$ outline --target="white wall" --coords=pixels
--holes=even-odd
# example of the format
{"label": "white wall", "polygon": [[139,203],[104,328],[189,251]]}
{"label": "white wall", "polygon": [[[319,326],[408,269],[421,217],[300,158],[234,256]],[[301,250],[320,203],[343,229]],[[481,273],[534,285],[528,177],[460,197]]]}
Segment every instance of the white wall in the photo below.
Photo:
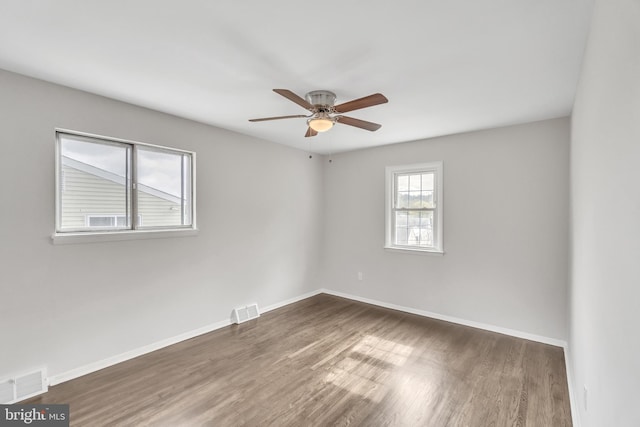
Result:
{"label": "white wall", "polygon": [[[572,210],[572,281],[570,291],[570,350],[569,365],[573,371],[574,387],[582,425],[586,427],[614,426],[623,427],[640,426],[640,388],[640,340],[638,315],[640,308],[640,3],[636,0],[605,0],[596,3],[581,79],[572,117],[571,174]],[[587,387],[587,406],[585,410],[583,391]]]}
{"label": "white wall", "polygon": [[[229,318],[232,307],[257,301],[262,308],[318,288],[318,266],[321,232],[322,158],[290,148],[52,84],[0,71],[0,122],[1,135],[0,199],[2,203],[0,226],[0,377],[45,364],[53,375]],[[58,127],[197,151],[197,207],[199,235],[190,237],[65,245],[53,245],[50,238],[54,228],[54,130]]]}
{"label": "white wall", "polygon": [[[565,118],[517,126],[475,132],[334,155],[332,163],[325,163],[325,244],[322,282],[325,288],[366,298],[560,340],[566,340],[566,306],[568,259],[569,120]],[[385,166],[437,161],[444,161],[444,255],[405,254],[384,251],[384,196]],[[363,272],[363,281],[356,280],[358,271]]]}

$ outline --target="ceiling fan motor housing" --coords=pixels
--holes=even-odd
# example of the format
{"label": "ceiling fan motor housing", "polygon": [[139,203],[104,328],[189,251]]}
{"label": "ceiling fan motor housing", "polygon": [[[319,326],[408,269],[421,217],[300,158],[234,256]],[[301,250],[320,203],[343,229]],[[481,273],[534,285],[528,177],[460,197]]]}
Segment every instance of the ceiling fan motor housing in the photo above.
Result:
{"label": "ceiling fan motor housing", "polygon": [[336,99],[336,95],[333,92],[325,90],[318,90],[309,92],[305,95],[306,101],[315,106],[324,106],[333,107]]}

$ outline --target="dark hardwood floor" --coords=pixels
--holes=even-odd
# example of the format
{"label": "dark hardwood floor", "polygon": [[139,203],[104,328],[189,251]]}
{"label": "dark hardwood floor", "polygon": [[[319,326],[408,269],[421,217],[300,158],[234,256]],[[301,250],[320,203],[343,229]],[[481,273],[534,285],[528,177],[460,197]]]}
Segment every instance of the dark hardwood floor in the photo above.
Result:
{"label": "dark hardwood floor", "polygon": [[572,426],[563,352],[561,348],[373,306],[322,294],[265,314],[257,320],[224,328],[50,388],[49,392],[27,403],[69,403],[72,426],[326,426],[343,425],[366,426],[554,426]]}

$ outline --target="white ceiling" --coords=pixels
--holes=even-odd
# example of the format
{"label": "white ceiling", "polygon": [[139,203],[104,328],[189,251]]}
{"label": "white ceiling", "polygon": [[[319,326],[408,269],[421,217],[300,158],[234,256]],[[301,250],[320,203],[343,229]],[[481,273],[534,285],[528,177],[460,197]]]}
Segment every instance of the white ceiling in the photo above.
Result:
{"label": "white ceiling", "polygon": [[[234,0],[1,0],[0,5],[0,68],[69,86],[313,152],[330,153],[569,115],[573,103],[593,0],[374,0],[370,1]],[[308,90],[329,89],[338,95],[337,104],[381,91],[390,103],[347,113],[351,116],[384,125],[375,133],[343,125],[312,138],[304,138],[306,127],[304,119],[249,123],[249,118],[307,113],[304,109],[271,91],[275,88],[287,88],[303,97]]]}

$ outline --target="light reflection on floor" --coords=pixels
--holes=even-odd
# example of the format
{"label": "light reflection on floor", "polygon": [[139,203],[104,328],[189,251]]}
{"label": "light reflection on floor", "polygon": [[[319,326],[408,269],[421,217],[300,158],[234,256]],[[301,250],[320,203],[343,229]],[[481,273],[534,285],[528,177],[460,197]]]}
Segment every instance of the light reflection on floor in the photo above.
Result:
{"label": "light reflection on floor", "polygon": [[413,347],[387,340],[371,335],[366,335],[349,352],[347,356],[332,367],[324,380],[336,386],[375,402],[380,402],[388,390],[384,385],[386,378],[392,373],[393,369],[388,369],[389,365],[402,366],[407,360],[413,351]]}

